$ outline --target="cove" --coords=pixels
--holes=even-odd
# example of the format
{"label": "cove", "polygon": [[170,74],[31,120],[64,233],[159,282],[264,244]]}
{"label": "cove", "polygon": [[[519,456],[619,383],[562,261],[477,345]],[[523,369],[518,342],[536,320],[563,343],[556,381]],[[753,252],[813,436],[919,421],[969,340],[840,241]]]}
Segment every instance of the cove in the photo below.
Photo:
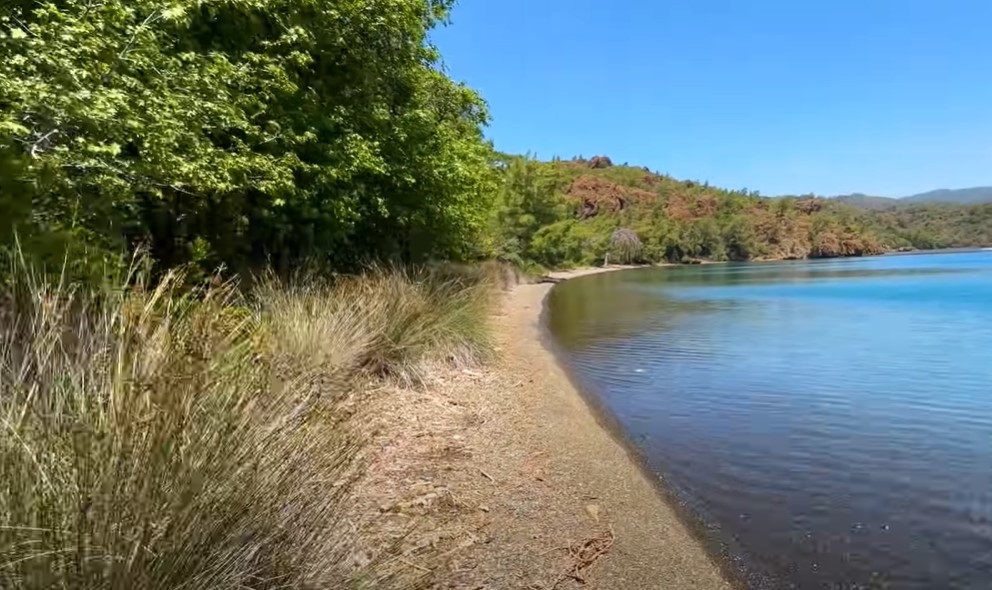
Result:
{"label": "cove", "polygon": [[571,373],[618,425],[660,483],[679,497],[706,529],[722,539],[754,588],[989,588],[992,579],[992,251],[833,260],[639,269],[588,276],[561,284],[550,293],[546,321]]}

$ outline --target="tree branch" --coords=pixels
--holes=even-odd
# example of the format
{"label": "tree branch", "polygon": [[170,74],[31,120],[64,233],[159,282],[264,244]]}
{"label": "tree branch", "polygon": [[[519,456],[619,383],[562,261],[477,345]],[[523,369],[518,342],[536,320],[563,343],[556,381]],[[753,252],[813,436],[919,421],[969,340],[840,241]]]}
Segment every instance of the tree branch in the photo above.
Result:
{"label": "tree branch", "polygon": [[36,158],[38,153],[42,151],[41,144],[47,140],[54,135],[59,133],[59,128],[55,128],[50,131],[33,142],[29,153],[32,158]]}

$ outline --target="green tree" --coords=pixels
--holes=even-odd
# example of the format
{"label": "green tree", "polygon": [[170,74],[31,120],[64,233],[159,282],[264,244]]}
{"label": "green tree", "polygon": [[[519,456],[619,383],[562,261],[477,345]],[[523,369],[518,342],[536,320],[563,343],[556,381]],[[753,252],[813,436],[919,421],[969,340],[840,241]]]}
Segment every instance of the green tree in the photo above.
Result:
{"label": "green tree", "polygon": [[718,260],[724,260],[726,256],[723,236],[718,223],[713,217],[706,217],[693,221],[688,227],[685,234],[688,241],[692,246],[687,254],[691,256],[696,256]]}
{"label": "green tree", "polygon": [[611,254],[620,263],[628,264],[640,260],[644,249],[644,246],[641,240],[635,232],[626,228],[617,228],[612,234],[610,238],[609,247],[605,261],[608,265]]}
{"label": "green tree", "polygon": [[3,238],[7,245],[14,227],[29,240],[72,242],[110,254],[146,243],[162,266],[194,261],[242,267],[268,262],[285,269],[307,258],[347,267],[370,257],[414,261],[436,256],[468,257],[480,253],[479,237],[489,220],[495,186],[491,149],[480,132],[487,119],[485,104],[473,91],[448,79],[438,67],[440,54],[428,41],[429,30],[446,19],[452,0],[374,0],[360,3],[338,0],[161,1],[157,0],[52,1],[6,3],[0,14],[0,173],[3,177],[2,211],[11,213]]}
{"label": "green tree", "polygon": [[723,229],[723,239],[727,256],[730,260],[739,261],[749,260],[762,254],[763,249],[756,235],[753,224],[749,222],[747,218],[742,215],[733,215],[727,219]]}
{"label": "green tree", "polygon": [[566,218],[570,215],[564,199],[560,194],[557,179],[549,172],[552,168],[535,160],[529,156],[520,157],[508,156],[501,163],[501,182],[497,198],[493,232],[496,240],[495,253],[500,258],[517,261],[528,254],[535,233],[541,228]]}

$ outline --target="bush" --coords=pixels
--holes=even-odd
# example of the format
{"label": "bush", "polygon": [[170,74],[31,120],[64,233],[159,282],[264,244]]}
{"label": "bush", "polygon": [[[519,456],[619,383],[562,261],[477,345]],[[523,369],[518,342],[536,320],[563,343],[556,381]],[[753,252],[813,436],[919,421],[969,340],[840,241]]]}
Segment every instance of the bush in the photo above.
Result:
{"label": "bush", "polygon": [[[419,383],[432,363],[449,362],[472,364],[485,360],[489,350],[487,326],[480,318],[486,318],[497,278],[471,266],[459,268],[448,265],[434,268],[422,267],[413,269],[377,268],[359,276],[339,278],[331,283],[308,279],[285,284],[270,279],[260,290],[259,300],[267,309],[277,341],[290,343],[300,355],[317,357],[313,362],[326,362],[377,375],[397,378],[406,385]],[[311,342],[324,342],[319,351],[313,349]]]}
{"label": "bush", "polygon": [[611,234],[609,249],[607,256],[607,262],[609,259],[609,255],[613,254],[621,263],[628,264],[640,259],[644,249],[643,243],[634,231],[624,228],[618,228]]}
{"label": "bush", "polygon": [[357,389],[370,371],[413,379],[425,362],[436,360],[476,360],[486,353],[485,322],[488,283],[482,273],[376,271],[362,277],[284,287],[269,279],[247,300],[228,283],[180,293],[181,274],[169,272],[157,287],[132,277],[132,287],[95,293],[41,284],[25,273],[6,298],[0,344],[0,587],[25,589],[160,588],[353,588],[362,577],[383,584],[382,572],[350,571],[346,557],[357,541],[344,523],[361,440],[349,427],[338,401]]}

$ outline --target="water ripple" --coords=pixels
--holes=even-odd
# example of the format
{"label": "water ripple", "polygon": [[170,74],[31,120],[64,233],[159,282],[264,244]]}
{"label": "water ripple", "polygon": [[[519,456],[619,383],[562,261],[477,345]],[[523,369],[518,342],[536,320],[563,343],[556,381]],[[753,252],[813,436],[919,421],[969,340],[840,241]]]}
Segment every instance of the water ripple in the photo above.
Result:
{"label": "water ripple", "polygon": [[614,273],[568,282],[552,291],[550,325],[578,377],[598,396],[646,457],[651,468],[744,557],[758,588],[992,588],[992,363],[992,253],[969,253],[937,256],[904,256],[846,261],[728,266]]}

